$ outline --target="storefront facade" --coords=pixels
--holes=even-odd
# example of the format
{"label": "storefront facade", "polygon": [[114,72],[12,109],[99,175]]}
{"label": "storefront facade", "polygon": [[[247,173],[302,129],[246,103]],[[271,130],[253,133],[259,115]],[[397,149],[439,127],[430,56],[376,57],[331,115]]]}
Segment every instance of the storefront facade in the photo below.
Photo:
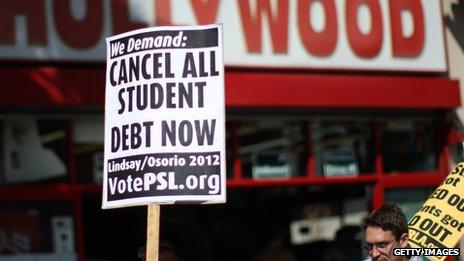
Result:
{"label": "storefront facade", "polygon": [[[311,254],[315,242],[331,241],[340,228],[351,225],[358,226],[367,212],[387,201],[399,202],[408,215],[412,215],[448,172],[450,166],[462,153],[460,127],[455,111],[461,105],[459,80],[450,79],[441,1],[424,0],[384,1],[217,1],[112,1],[26,1],[0,4],[0,73],[4,94],[0,96],[2,148],[0,201],[0,220],[4,241],[0,255],[44,252],[69,259],[104,258],[109,260],[130,259],[134,248],[144,240],[136,231],[144,230],[143,209],[135,208],[113,212],[99,210],[101,188],[105,70],[105,37],[133,29],[150,26],[223,23],[227,125],[228,204],[221,206],[171,206],[164,209],[166,215],[185,215],[196,220],[213,242],[214,253],[229,251],[226,255],[242,260],[231,248],[254,255],[265,246],[266,225],[285,227],[296,255],[300,258]],[[243,235],[217,232],[222,225],[225,232],[247,230],[247,240],[239,240]],[[125,219],[137,220],[129,225]],[[130,242],[118,240],[119,236]]]}

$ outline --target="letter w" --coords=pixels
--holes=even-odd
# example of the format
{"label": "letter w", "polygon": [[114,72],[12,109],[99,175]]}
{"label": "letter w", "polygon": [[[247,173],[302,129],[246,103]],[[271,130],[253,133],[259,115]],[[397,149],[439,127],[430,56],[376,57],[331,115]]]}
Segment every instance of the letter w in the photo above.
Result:
{"label": "letter w", "polygon": [[203,126],[200,126],[200,122],[201,121],[197,120],[194,121],[195,125],[195,129],[197,137],[198,145],[202,146],[204,144],[205,138],[206,137],[208,146],[213,144],[215,128],[215,124],[216,120],[214,118],[211,123],[211,128],[209,128],[209,125],[207,120],[203,120]]}
{"label": "letter w", "polygon": [[115,57],[118,53],[120,44],[120,42],[118,41],[114,43],[111,43],[111,57]]}
{"label": "letter w", "polygon": [[262,48],[262,41],[261,36],[263,15],[266,15],[270,27],[271,39],[274,53],[286,53],[288,48],[288,24],[289,2],[288,0],[277,0],[277,12],[272,12],[270,0],[251,0],[253,1],[257,1],[256,9],[254,13],[251,12],[250,7],[249,0],[238,0],[242,22],[242,26],[244,33],[248,52],[261,52]]}

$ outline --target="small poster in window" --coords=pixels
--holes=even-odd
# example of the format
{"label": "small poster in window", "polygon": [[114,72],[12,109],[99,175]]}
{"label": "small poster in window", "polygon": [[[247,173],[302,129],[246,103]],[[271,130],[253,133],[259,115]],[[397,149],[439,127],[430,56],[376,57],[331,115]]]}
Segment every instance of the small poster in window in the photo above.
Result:
{"label": "small poster in window", "polygon": [[288,163],[287,157],[285,153],[281,152],[259,152],[254,154],[252,158],[253,164],[252,173],[253,179],[283,179],[291,177],[291,167]]}
{"label": "small poster in window", "polygon": [[328,177],[341,176],[356,176],[359,172],[356,154],[354,148],[350,146],[339,146],[339,147],[323,149],[322,154],[323,166],[324,176]]}

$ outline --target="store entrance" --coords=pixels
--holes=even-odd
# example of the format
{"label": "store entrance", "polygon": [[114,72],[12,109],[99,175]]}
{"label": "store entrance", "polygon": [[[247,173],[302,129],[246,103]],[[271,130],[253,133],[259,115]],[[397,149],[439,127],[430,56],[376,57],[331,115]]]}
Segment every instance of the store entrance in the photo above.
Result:
{"label": "store entrance", "polygon": [[[370,185],[331,185],[333,186],[276,187],[245,189],[229,189],[228,194],[228,203],[220,205],[170,205],[161,207],[161,252],[166,246],[166,242],[173,243],[178,251],[184,251],[185,255],[199,255],[210,256],[211,260],[225,261],[240,260],[250,261],[269,260],[270,255],[281,260],[323,260],[335,253],[337,249],[353,256],[354,260],[361,260],[361,234],[360,225],[363,217],[368,211]],[[135,260],[140,247],[144,247],[146,223],[146,207],[137,207],[109,210],[100,210],[100,197],[91,196],[84,199],[85,244],[87,260]],[[190,249],[181,244],[194,246],[195,250]],[[337,239],[343,238],[344,244],[339,244]]]}

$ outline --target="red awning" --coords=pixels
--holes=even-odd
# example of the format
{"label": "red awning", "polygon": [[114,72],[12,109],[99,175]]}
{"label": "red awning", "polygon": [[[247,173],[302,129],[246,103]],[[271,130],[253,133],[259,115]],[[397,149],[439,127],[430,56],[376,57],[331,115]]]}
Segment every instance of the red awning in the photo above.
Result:
{"label": "red awning", "polygon": [[[231,108],[250,107],[346,108],[416,108],[433,109],[454,108],[460,106],[460,94],[458,81],[446,78],[421,76],[349,75],[302,73],[256,72],[250,72],[227,71],[225,75],[225,85],[226,105]],[[0,97],[0,106],[6,108],[10,106],[45,107],[52,106],[93,107],[104,108],[105,72],[104,68],[68,68],[44,67],[24,68],[0,68],[1,89],[3,93]]]}

